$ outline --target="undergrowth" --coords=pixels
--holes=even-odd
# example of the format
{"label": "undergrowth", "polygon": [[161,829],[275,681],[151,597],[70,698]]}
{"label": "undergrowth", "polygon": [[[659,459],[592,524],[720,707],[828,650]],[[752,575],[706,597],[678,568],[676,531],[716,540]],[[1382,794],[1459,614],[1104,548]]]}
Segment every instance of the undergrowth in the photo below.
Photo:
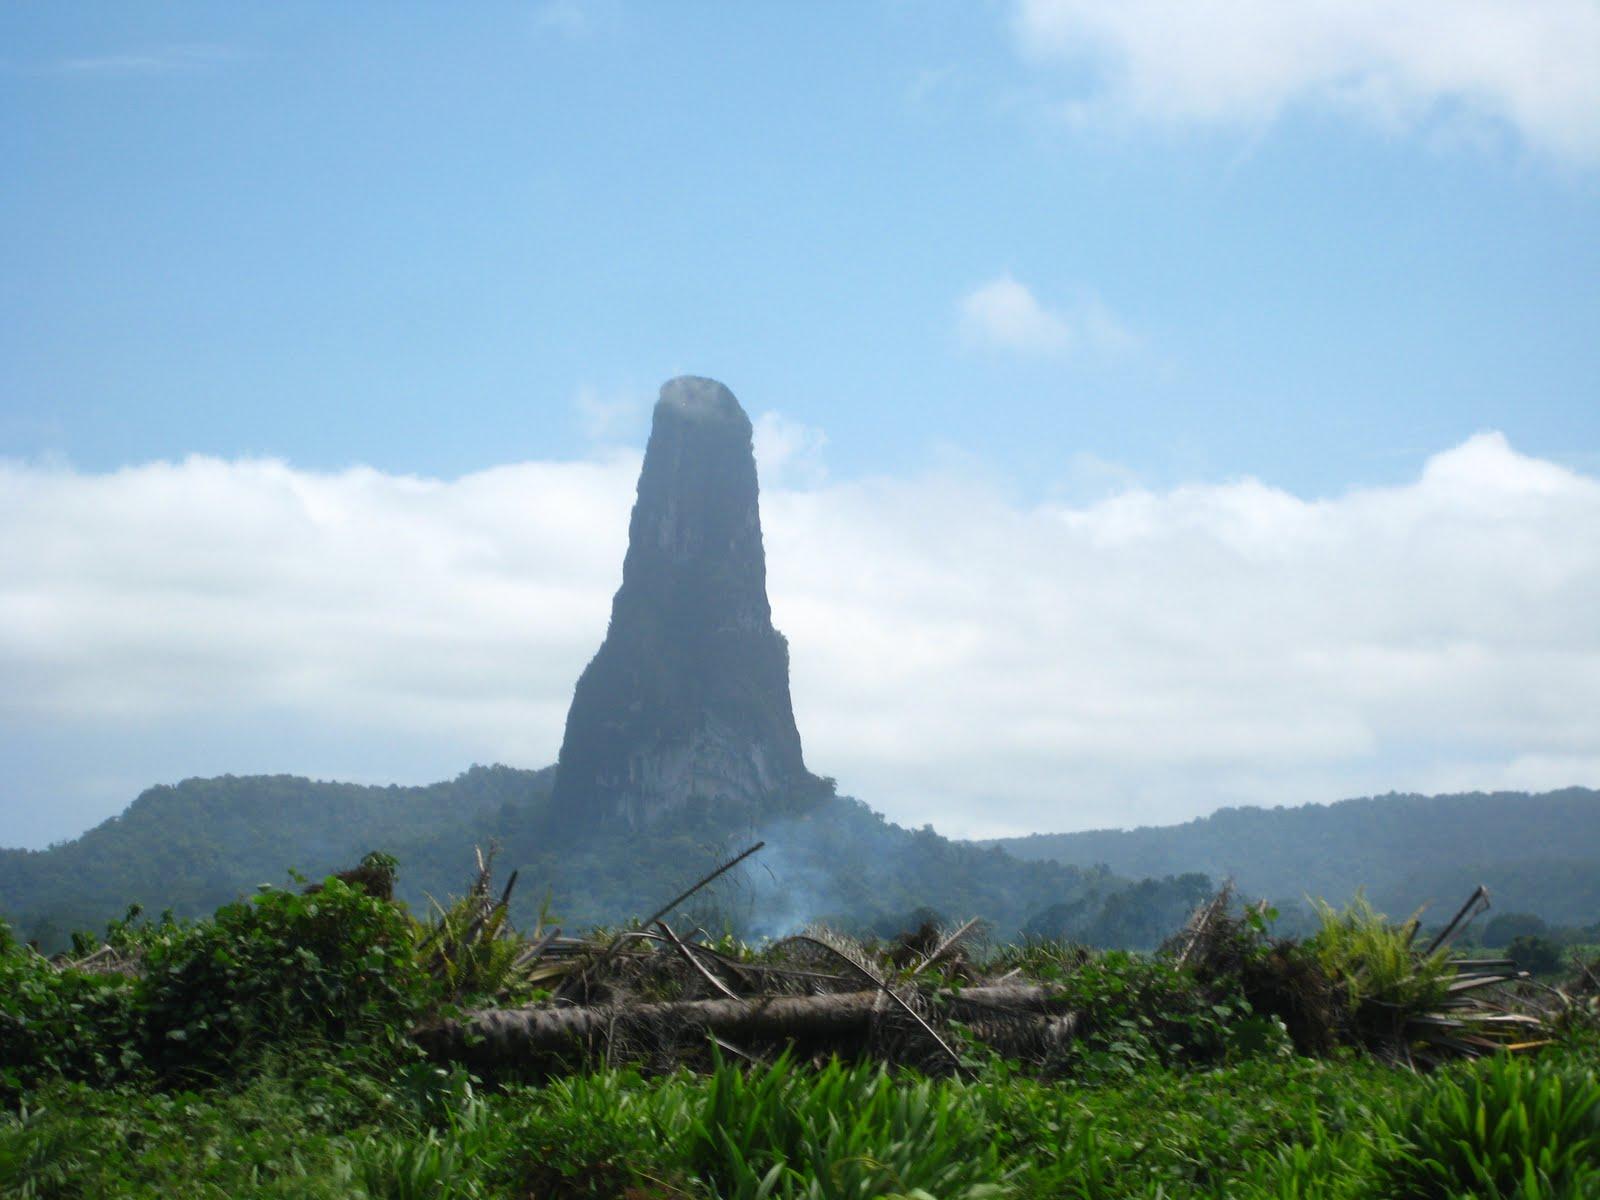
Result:
{"label": "undergrowth", "polygon": [[[1368,909],[1325,915],[1321,933],[1302,945],[1269,941],[1259,920],[1215,926],[1206,963],[1047,944],[999,949],[990,965],[1048,981],[1078,1018],[1048,1056],[1025,1064],[979,1053],[960,1073],[934,1078],[873,1062],[782,1056],[761,1066],[712,1055],[710,1070],[649,1075],[622,1065],[537,1082],[487,1081],[425,1060],[405,1035],[413,1022],[507,975],[504,950],[478,954],[472,936],[497,910],[444,910],[431,938],[397,906],[330,878],[313,894],[270,891],[199,922],[118,923],[109,944],[139,967],[125,975],[56,968],[0,931],[0,1196],[26,1199],[110,1197],[367,1197],[379,1200],[612,1197],[771,1200],[1202,1197],[1254,1200],[1463,1197],[1569,1200],[1600,1195],[1600,1051],[1593,1024],[1572,1015],[1558,1042],[1531,1056],[1499,1056],[1423,1074],[1383,1065],[1354,1038],[1300,1055],[1309,1041],[1286,1025],[1321,1006],[1358,1026],[1437,1001],[1444,972]],[[730,958],[758,953],[729,943]]]}
{"label": "undergrowth", "polygon": [[1152,1067],[1124,1079],[1089,1085],[1047,1081],[996,1062],[972,1079],[934,1079],[866,1064],[779,1062],[761,1069],[722,1062],[707,1074],[646,1077],[631,1069],[602,1070],[549,1083],[484,1090],[463,1072],[419,1064],[400,1069],[327,1053],[310,1063],[274,1062],[246,1083],[196,1092],[55,1082],[0,1119],[0,1195],[38,1200],[101,1196],[462,1198],[541,1197],[949,1197],[1386,1197],[1578,1198],[1600,1194],[1600,1092],[1592,1044],[1541,1059],[1497,1057],[1428,1077],[1387,1068],[1370,1060],[1256,1059],[1201,1071]]}

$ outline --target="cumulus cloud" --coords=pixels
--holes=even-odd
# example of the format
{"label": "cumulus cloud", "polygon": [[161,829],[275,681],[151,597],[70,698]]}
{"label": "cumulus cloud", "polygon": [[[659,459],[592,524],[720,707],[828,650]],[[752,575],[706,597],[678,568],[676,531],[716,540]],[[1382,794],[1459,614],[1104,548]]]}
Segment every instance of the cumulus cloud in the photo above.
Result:
{"label": "cumulus cloud", "polygon": [[[1413,482],[1309,501],[1251,479],[1155,491],[1127,484],[1091,502],[1019,505],[969,479],[939,476],[843,482],[802,475],[803,490],[764,474],[763,508],[775,620],[790,639],[797,713],[811,766],[899,820],[970,834],[1181,820],[1227,802],[1293,803],[1387,790],[1595,784],[1600,766],[1600,479],[1516,453],[1499,434],[1483,434],[1431,458]],[[19,741],[0,761],[37,763],[0,792],[7,841],[63,836],[121,806],[106,798],[107,750],[136,729],[148,783],[217,768],[205,732],[227,717],[232,770],[252,769],[270,744],[275,770],[309,770],[287,725],[319,730],[314,759],[321,772],[369,780],[400,773],[396,747],[431,747],[435,762],[508,761],[533,767],[553,760],[575,678],[601,639],[620,568],[638,456],[620,455],[583,462],[517,464],[441,482],[358,469],[321,474],[274,462],[197,458],[98,475],[12,463],[0,474],[0,741],[43,729],[72,752],[31,759]],[[764,470],[775,468],[783,423],[764,419]],[[71,810],[71,797],[93,797],[101,812]]]}
{"label": "cumulus cloud", "polygon": [[1021,48],[1030,56],[1084,70],[1092,80],[1076,110],[1081,115],[1112,113],[1161,122],[1265,124],[1301,103],[1352,111],[1393,129],[1432,119],[1485,121],[1511,130],[1530,146],[1564,160],[1593,165],[1600,157],[1600,6],[1592,0],[1200,0],[1124,0],[1113,5],[1087,0],[1018,0],[1014,21]]}
{"label": "cumulus cloud", "polygon": [[976,287],[960,301],[960,327],[964,342],[975,347],[1028,354],[1053,355],[1084,349],[1108,352],[1125,350],[1135,345],[1135,338],[1097,298],[1088,297],[1065,309],[1047,308],[1028,287],[1006,273]]}
{"label": "cumulus cloud", "polygon": [[763,413],[754,423],[753,441],[760,479],[764,489],[787,487],[819,487],[827,480],[828,475],[824,453],[827,441],[824,431],[773,412]]}
{"label": "cumulus cloud", "polygon": [[607,391],[585,383],[578,389],[573,402],[575,413],[585,436],[595,442],[614,442],[624,439],[635,440],[641,429],[647,429],[652,397],[644,391],[620,389]]}

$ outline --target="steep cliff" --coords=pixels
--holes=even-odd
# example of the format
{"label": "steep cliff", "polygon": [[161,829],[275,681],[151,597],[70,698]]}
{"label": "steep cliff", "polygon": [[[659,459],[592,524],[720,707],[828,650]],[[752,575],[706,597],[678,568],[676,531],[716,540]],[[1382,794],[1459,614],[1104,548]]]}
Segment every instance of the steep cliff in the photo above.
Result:
{"label": "steep cliff", "polygon": [[762,805],[808,781],[790,698],[787,643],[771,624],[751,423],[730,390],[709,378],[680,377],[661,388],[630,522],[629,544],[606,638],[578,681],[560,752],[552,815],[569,828],[616,821],[639,827],[697,797]]}

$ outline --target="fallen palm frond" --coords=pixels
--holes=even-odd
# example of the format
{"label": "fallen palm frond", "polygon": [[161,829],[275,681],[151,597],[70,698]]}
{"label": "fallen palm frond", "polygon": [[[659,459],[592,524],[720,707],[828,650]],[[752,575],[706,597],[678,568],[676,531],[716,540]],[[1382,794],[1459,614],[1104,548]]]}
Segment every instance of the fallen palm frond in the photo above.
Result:
{"label": "fallen palm frond", "polygon": [[919,963],[910,971],[913,976],[920,974],[926,969],[946,960],[958,951],[963,944],[976,935],[983,925],[982,918],[975,917],[968,920],[947,936]]}
{"label": "fallen palm frond", "polygon": [[920,1028],[958,1068],[961,1064],[960,1056],[918,1012],[909,1000],[894,989],[879,972],[872,968],[861,948],[825,930],[819,929],[809,934],[797,935],[777,944],[779,949],[788,944],[809,944],[832,954],[851,968],[867,982],[877,987],[881,995],[893,1003]]}
{"label": "fallen palm frond", "polygon": [[1323,1054],[1336,1045],[1354,1043],[1385,1060],[1406,1065],[1434,1065],[1442,1060],[1540,1044],[1548,1030],[1543,1013],[1517,986],[1528,978],[1512,960],[1452,956],[1447,945],[1488,903],[1488,891],[1480,885],[1426,948],[1417,949],[1418,916],[1394,926],[1359,894],[1343,910],[1313,900],[1320,929],[1304,941],[1268,938],[1265,910],[1259,906],[1236,909],[1230,885],[1197,909],[1184,929],[1163,948],[1169,959],[1208,979],[1236,978],[1253,1008],[1283,1018],[1298,1049]]}
{"label": "fallen palm frond", "polygon": [[[758,844],[720,865],[638,927],[579,939],[546,932],[478,965],[471,948],[506,938],[506,893],[493,902],[487,878],[493,855],[480,860],[479,879],[450,919],[462,929],[437,934],[440,959],[474,961],[480,995],[503,1003],[418,1029],[415,1038],[435,1055],[488,1068],[549,1067],[592,1058],[678,1064],[714,1045],[752,1061],[768,1060],[792,1046],[814,1054],[870,1055],[934,1069],[963,1069],[962,1046],[977,1043],[1048,1066],[1111,1021],[1075,980],[1097,978],[1096,959],[1080,948],[1032,948],[1020,958],[1003,950],[986,964],[968,962],[961,949],[980,926],[974,918],[943,934],[930,925],[889,945],[866,944],[819,925],[757,949],[698,930],[681,935],[667,920],[689,897],[761,848]],[[1247,1011],[1280,1020],[1301,1052],[1319,1054],[1352,1042],[1388,1061],[1415,1066],[1544,1044],[1550,1034],[1546,1014],[1513,987],[1525,978],[1510,959],[1450,957],[1443,944],[1488,901],[1480,888],[1427,950],[1414,948],[1417,920],[1394,927],[1361,898],[1343,911],[1320,905],[1321,929],[1306,941],[1268,938],[1265,905],[1238,907],[1230,884],[1200,908],[1157,957],[1216,999],[1242,995]],[[549,999],[516,1005],[515,986],[555,986]],[[1126,1005],[1126,992],[1106,1001]]]}
{"label": "fallen palm frond", "polygon": [[[591,982],[610,962],[626,941],[634,940],[635,930],[621,934],[601,947],[591,960],[565,976],[557,992],[558,997],[569,999],[581,998],[588,1000],[591,996]],[[646,929],[664,920],[689,899],[764,847],[765,841],[759,841],[739,854],[721,864],[655,911],[642,925]]]}

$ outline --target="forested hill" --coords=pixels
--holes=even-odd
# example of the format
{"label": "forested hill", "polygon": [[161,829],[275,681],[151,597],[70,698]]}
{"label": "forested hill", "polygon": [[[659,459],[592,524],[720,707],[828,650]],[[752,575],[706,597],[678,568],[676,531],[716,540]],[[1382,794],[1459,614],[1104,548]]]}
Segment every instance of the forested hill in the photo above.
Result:
{"label": "forested hill", "polygon": [[290,868],[313,878],[350,866],[375,847],[407,856],[407,880],[416,895],[419,888],[457,888],[471,861],[472,846],[503,821],[503,810],[534,802],[549,791],[553,768],[535,772],[476,766],[451,781],[419,787],[364,786],[283,775],[194,779],[146,790],[124,811],[73,840],[42,851],[0,849],[0,915],[45,943],[54,944],[73,929],[97,930],[135,901],[154,914],[167,907],[182,915],[200,915],[261,883],[285,884]]}
{"label": "forested hill", "polygon": [[1600,790],[1572,788],[1541,794],[1506,792],[1430,796],[1398,794],[1289,808],[1230,807],[1186,824],[999,839],[991,843],[1017,856],[1080,865],[1106,864],[1115,873],[1138,876],[1200,871],[1218,878],[1234,877],[1243,892],[1289,902],[1308,894],[1342,902],[1361,886],[1378,906],[1401,916],[1430,901],[1431,913],[1460,901],[1479,881],[1489,885],[1497,908],[1534,912],[1556,923],[1588,923],[1600,916]]}
{"label": "forested hill", "polygon": [[1025,933],[1070,937],[1096,945],[1152,946],[1181,922],[1212,885],[1201,875],[1131,881],[1104,870],[1028,861],[891,823],[859,801],[836,795],[829,781],[810,778],[779,804],[758,806],[697,801],[641,830],[602,822],[576,836],[559,835],[548,818],[553,772],[478,766],[451,781],[426,787],[367,787],[282,776],[197,779],[144,792],[123,815],[48,851],[0,850],[0,917],[53,950],[75,930],[98,931],[135,901],[152,916],[169,907],[179,916],[199,916],[263,883],[284,884],[289,867],[313,879],[354,864],[369,850],[383,850],[400,859],[398,894],[414,906],[460,893],[471,877],[473,846],[500,845],[500,879],[521,872],[512,916],[530,922],[543,905],[570,930],[643,917],[733,852],[760,837],[768,846],[750,865],[703,895],[697,921],[755,936],[788,932],[815,918],[854,932],[892,934],[927,917],[947,921],[982,915],[1003,937]]}

